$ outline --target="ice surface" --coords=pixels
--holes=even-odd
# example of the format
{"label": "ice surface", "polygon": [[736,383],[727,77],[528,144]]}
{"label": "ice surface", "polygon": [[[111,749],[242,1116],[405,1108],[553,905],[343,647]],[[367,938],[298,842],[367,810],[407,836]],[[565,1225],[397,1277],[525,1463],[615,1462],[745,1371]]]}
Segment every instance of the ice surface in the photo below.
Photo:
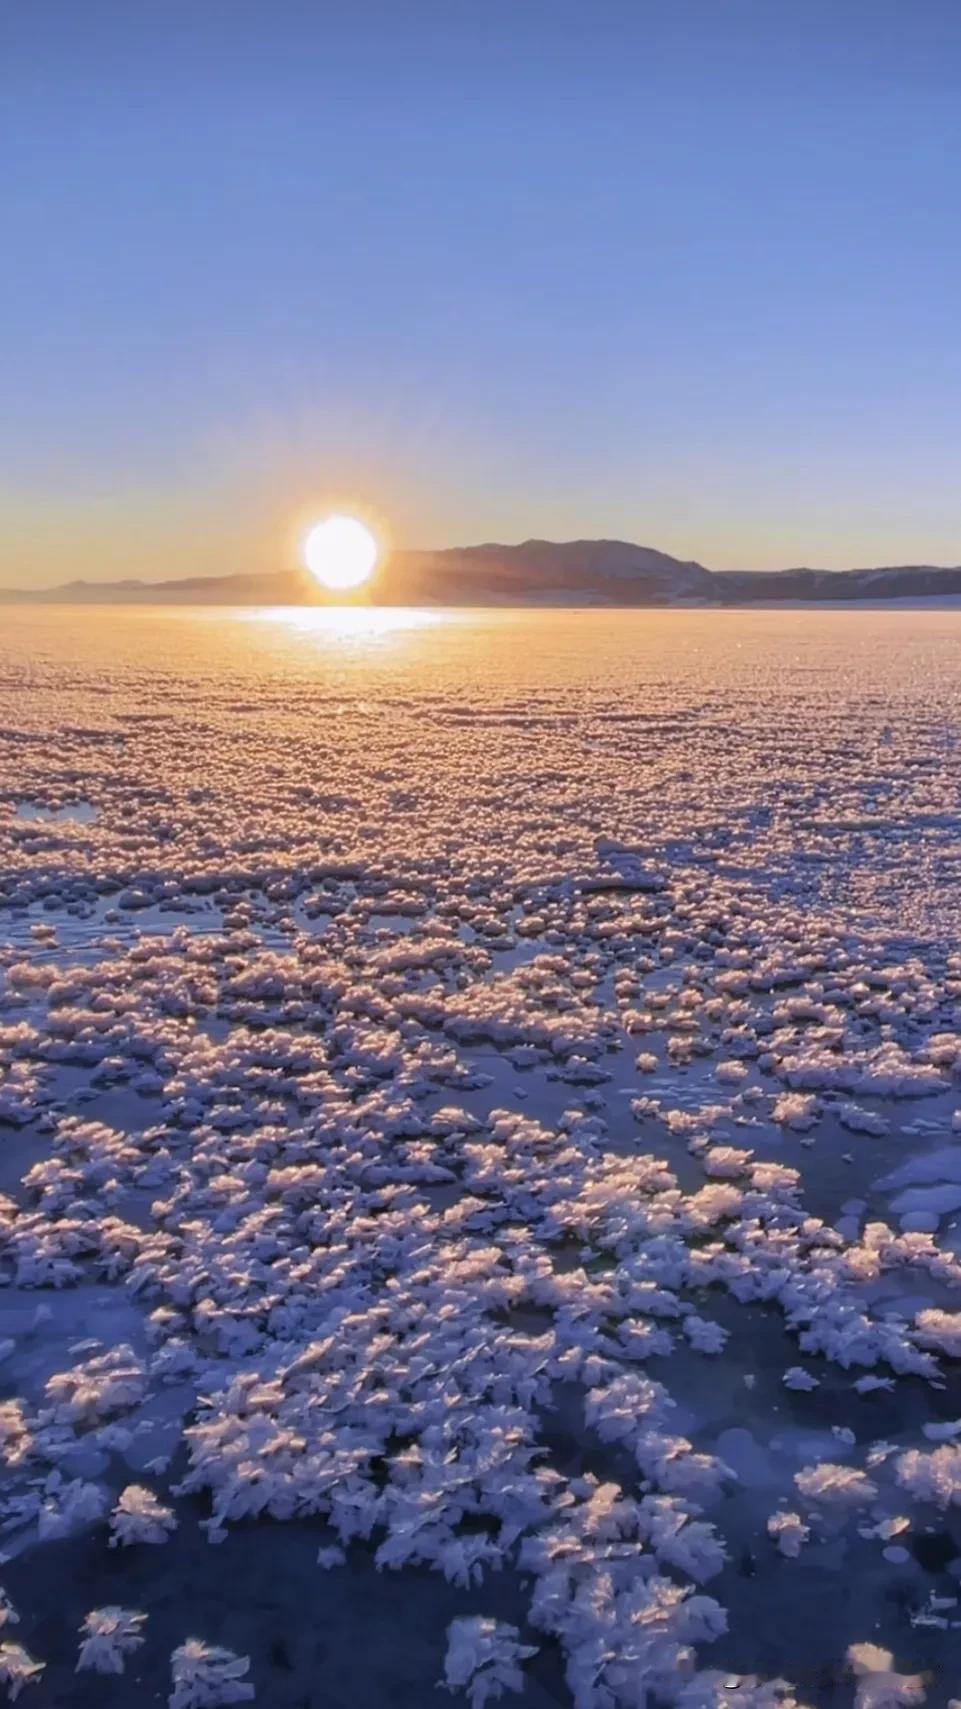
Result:
{"label": "ice surface", "polygon": [[484,613],[360,625],[195,612],[100,614],[9,612],[0,650],[0,1506],[9,1623],[0,1674],[39,1706],[249,1700],[289,1709],[474,1700],[587,1709],[902,1702],[946,1703],[961,1662],[960,1395],[961,1021],[958,617],[901,613]]}

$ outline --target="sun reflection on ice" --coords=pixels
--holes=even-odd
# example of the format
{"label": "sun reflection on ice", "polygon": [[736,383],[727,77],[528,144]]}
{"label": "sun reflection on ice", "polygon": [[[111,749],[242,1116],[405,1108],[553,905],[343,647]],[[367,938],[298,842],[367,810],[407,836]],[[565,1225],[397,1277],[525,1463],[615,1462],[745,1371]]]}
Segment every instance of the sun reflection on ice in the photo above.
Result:
{"label": "sun reflection on ice", "polygon": [[245,620],[282,624],[295,634],[336,640],[381,642],[400,632],[427,628],[446,622],[450,614],[436,609],[364,606],[288,607],[252,608],[240,614]]}

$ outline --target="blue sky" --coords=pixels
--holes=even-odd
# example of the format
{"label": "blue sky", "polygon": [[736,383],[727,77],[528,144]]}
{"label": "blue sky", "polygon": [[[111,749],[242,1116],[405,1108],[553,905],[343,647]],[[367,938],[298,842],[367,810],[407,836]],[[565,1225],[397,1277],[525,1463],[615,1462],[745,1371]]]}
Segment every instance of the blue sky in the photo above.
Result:
{"label": "blue sky", "polygon": [[303,521],[332,504],[358,506],[400,544],[434,545],[531,536],[622,535],[721,567],[961,560],[961,6],[946,0],[337,0],[33,0],[0,11],[0,385],[0,582],[281,568],[291,559]]}

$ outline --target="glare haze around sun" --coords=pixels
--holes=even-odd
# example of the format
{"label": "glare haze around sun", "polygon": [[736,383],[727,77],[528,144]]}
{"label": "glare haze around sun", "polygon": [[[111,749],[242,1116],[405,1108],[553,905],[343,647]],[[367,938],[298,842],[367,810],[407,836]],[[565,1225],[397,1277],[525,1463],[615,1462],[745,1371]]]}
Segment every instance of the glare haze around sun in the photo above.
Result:
{"label": "glare haze around sun", "polygon": [[376,569],[379,555],[378,542],[370,530],[358,519],[348,515],[334,514],[315,524],[309,531],[304,541],[303,554],[305,565],[318,584],[329,591],[342,592],[356,590],[368,582]]}

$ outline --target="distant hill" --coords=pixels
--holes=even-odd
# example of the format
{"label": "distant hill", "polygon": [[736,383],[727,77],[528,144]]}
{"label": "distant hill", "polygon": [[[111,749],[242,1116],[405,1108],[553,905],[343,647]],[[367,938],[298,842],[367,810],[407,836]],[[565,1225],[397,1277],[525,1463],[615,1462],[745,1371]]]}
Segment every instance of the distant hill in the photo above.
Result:
{"label": "distant hill", "polygon": [[[560,605],[646,606],[697,605],[738,606],[753,604],[948,599],[961,597],[961,567],[897,566],[831,572],[803,567],[771,572],[718,572],[646,547],[615,540],[556,542],[529,540],[517,545],[488,544],[431,551],[398,551],[390,556],[377,578],[371,597],[381,605]],[[129,580],[102,583],[75,581],[44,590],[0,589],[0,601],[8,603],[274,605],[324,602],[325,597],[304,572],[280,572],[273,574],[194,577],[153,582]]]}
{"label": "distant hill", "polygon": [[772,572],[713,572],[712,577],[719,603],[734,605],[780,602],[828,602],[936,599],[961,597],[961,567],[905,565],[832,572],[804,567]]}

